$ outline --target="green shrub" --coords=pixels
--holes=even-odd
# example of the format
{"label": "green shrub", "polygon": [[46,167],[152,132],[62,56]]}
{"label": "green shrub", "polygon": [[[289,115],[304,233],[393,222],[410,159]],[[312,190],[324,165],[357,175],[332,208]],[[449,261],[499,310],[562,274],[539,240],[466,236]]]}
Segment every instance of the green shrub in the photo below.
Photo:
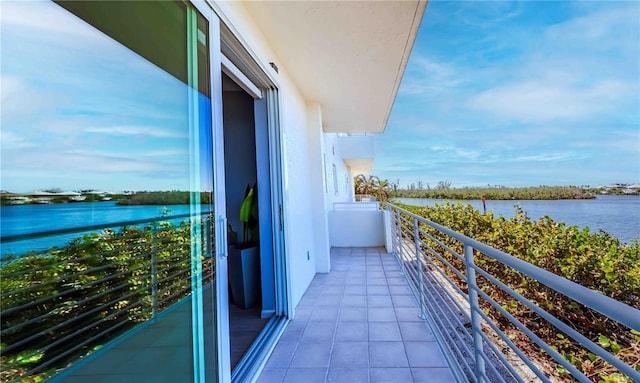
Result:
{"label": "green shrub", "polygon": [[[581,229],[577,226],[568,226],[547,216],[533,221],[516,205],[516,216],[509,219],[482,213],[469,205],[460,202],[428,207],[400,206],[414,213],[523,260],[636,308],[640,308],[640,247],[638,240],[626,245],[605,232],[592,233],[588,228]],[[525,297],[592,340],[599,343],[632,366],[640,366],[640,337],[625,327],[530,278],[476,251],[474,255],[477,265]],[[629,381],[612,379],[627,379],[614,374],[615,369],[591,354],[580,345],[562,334],[555,328],[494,284],[480,276],[477,281],[479,287],[493,299],[548,343],[554,347],[569,361],[594,381]],[[496,310],[490,307],[489,303],[481,299],[483,309],[498,323],[507,334],[514,334],[518,331]],[[459,254],[463,254],[463,246],[459,241],[439,233],[427,226],[421,224],[421,229],[431,234]],[[424,235],[423,240],[464,274],[464,264]],[[539,354],[539,348],[529,343],[519,342],[529,354]],[[465,290],[465,281],[456,278],[450,273],[451,277]],[[556,374],[567,375],[560,368]]]}

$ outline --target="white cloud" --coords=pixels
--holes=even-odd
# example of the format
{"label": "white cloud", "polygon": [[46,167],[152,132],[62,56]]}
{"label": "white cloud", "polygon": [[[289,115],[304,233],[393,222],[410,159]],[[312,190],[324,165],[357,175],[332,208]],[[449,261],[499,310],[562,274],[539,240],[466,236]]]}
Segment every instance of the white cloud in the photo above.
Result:
{"label": "white cloud", "polygon": [[[497,65],[502,74],[496,73],[497,83],[469,97],[467,105],[474,110],[484,112],[501,120],[512,120],[532,123],[563,120],[588,122],[596,116],[614,116],[633,105],[637,106],[640,101],[640,70],[638,63],[640,41],[637,5],[629,10],[626,6],[593,12],[583,16],[579,16],[562,23],[549,26],[541,35],[529,35],[530,48],[523,54]],[[486,83],[492,84],[490,77]]]}
{"label": "white cloud", "polygon": [[35,146],[34,144],[28,141],[28,140],[21,136],[5,130],[0,129],[0,139],[2,150],[3,151],[7,150],[7,148],[16,149],[22,149]]}
{"label": "white cloud", "polygon": [[531,155],[518,156],[510,160],[517,162],[551,162],[562,161],[566,160],[575,159],[575,157],[570,153],[561,152],[563,153],[543,153]]}
{"label": "white cloud", "polygon": [[[612,80],[605,80],[589,86],[581,86],[578,82],[562,81],[554,75],[549,78],[541,78],[534,80],[525,80],[514,82],[487,90],[471,98],[468,104],[473,109],[490,113],[498,118],[528,122],[537,122],[561,119],[585,119],[604,112],[612,112],[616,110],[618,101],[627,98],[633,91],[633,87],[620,81]],[[569,78],[573,75],[568,73]]]}
{"label": "white cloud", "polygon": [[478,158],[481,154],[478,150],[471,150],[459,147],[453,146],[441,146],[435,145],[428,147],[429,151],[439,155],[442,154],[454,155],[455,156],[462,159],[467,159],[474,160]]}
{"label": "white cloud", "polygon": [[[0,23],[4,26],[17,26],[29,28],[35,33],[77,33],[79,24],[77,18],[67,11],[60,12],[61,7],[53,2],[45,1],[0,1]],[[26,7],[24,3],[28,3]]]}
{"label": "white cloud", "polygon": [[408,69],[399,92],[402,94],[410,94],[408,95],[423,94],[432,95],[440,93],[448,89],[456,87],[461,81],[460,76],[451,63],[440,62],[417,54],[411,58],[411,67]]}
{"label": "white cloud", "polygon": [[614,6],[599,9],[552,26],[548,27],[545,32],[545,42],[554,46],[561,46],[574,50],[588,48],[589,52],[602,51],[609,51],[613,49],[625,51],[638,51],[639,36],[638,7],[637,2],[612,2]]}
{"label": "white cloud", "polygon": [[165,129],[159,127],[145,126],[122,125],[120,126],[90,127],[84,129],[85,132],[103,134],[117,136],[143,136],[148,137],[171,138],[188,138],[188,132]]}
{"label": "white cloud", "polygon": [[455,3],[458,11],[454,17],[458,20],[465,24],[476,27],[487,28],[497,24],[501,24],[521,14],[522,10],[520,5],[516,2],[500,1],[461,1]]}

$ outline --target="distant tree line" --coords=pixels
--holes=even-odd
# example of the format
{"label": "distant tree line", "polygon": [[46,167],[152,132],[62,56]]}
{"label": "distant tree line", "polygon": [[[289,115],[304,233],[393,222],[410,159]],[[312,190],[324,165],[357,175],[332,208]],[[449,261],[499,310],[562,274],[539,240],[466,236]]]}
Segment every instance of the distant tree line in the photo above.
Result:
{"label": "distant tree line", "polygon": [[[175,205],[190,204],[191,193],[187,191],[149,191],[137,192],[133,194],[121,196],[116,203],[119,205]],[[211,192],[202,192],[200,195],[200,203],[205,204],[211,203]]]}
{"label": "distant tree line", "polygon": [[439,199],[462,200],[476,200],[484,198],[491,200],[548,200],[571,199],[590,199],[595,198],[594,194],[587,190],[576,186],[543,186],[514,188],[498,187],[474,188],[451,188],[451,183],[447,181],[440,181],[435,188],[421,189],[398,189],[392,193],[392,197],[405,198],[424,198]]}
{"label": "distant tree line", "polygon": [[419,181],[410,183],[406,188],[401,188],[399,179],[391,183],[388,179],[383,180],[374,175],[367,176],[360,174],[354,178],[355,194],[369,195],[374,197],[379,201],[385,201],[391,198],[419,198],[461,200],[478,200],[484,198],[491,200],[548,200],[571,199],[593,199],[597,193],[597,189],[589,189],[585,187],[571,186],[541,186],[514,188],[498,186],[453,188],[451,181],[447,180],[438,181],[435,186]]}

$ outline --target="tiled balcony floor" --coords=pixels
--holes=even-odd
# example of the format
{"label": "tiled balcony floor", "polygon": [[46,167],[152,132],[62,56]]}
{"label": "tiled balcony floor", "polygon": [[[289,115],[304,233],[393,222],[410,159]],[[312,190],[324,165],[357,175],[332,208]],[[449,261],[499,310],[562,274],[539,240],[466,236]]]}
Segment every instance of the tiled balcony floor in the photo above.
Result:
{"label": "tiled balcony floor", "polygon": [[391,382],[395,383],[412,382],[447,383],[454,382],[453,376],[427,324],[419,316],[419,310],[394,255],[386,254],[384,248],[334,248],[331,252],[332,272],[316,275],[296,309],[296,317],[288,325],[259,378],[258,383],[371,382]]}

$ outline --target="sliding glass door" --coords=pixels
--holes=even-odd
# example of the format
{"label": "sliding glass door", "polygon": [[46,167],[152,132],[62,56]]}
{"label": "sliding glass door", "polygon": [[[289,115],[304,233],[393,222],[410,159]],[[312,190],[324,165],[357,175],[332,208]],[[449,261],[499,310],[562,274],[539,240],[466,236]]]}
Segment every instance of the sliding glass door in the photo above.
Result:
{"label": "sliding glass door", "polygon": [[219,21],[209,8],[178,1],[145,2],[114,1],[68,2],[1,2],[2,54],[1,228],[0,293],[2,349],[0,359],[3,381],[38,380],[52,376],[53,381],[79,382],[100,379],[107,381],[208,382],[229,379],[226,245],[225,199],[221,134]]}

